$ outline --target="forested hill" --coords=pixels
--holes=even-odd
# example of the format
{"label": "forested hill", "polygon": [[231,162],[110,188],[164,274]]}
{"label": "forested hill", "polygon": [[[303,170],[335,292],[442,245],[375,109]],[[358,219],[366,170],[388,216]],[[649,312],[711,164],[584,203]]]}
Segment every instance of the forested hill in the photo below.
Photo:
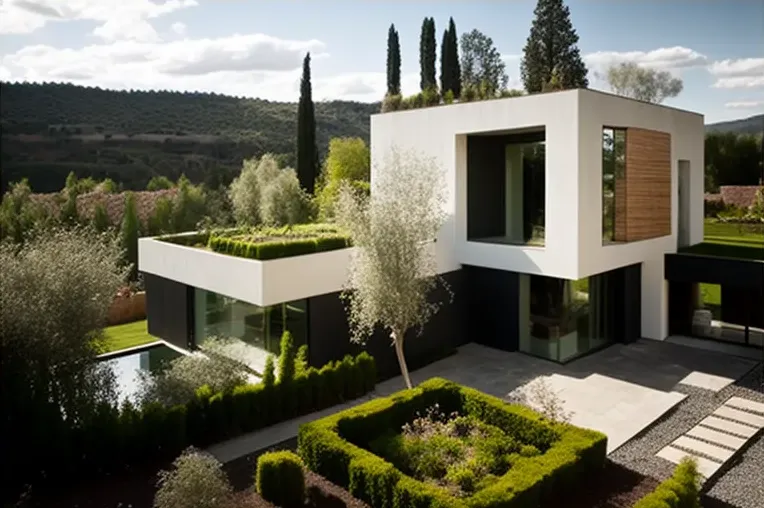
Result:
{"label": "forested hill", "polygon": [[764,113],[746,118],[730,121],[717,123],[706,125],[706,132],[731,132],[739,134],[762,134],[764,131]]}
{"label": "forested hill", "polygon": [[[182,172],[189,173],[194,180],[229,180],[243,158],[270,152],[281,154],[290,162],[294,156],[297,104],[210,94],[155,91],[116,91],[65,84],[0,83],[0,124],[3,136],[2,151],[3,191],[8,182],[29,176],[34,190],[45,191],[57,190],[71,169],[81,176],[109,176],[131,187],[138,187],[155,173],[175,177]],[[329,138],[340,136],[357,136],[369,141],[369,115],[379,111],[379,104],[334,101],[316,103],[318,150],[325,153]]]}

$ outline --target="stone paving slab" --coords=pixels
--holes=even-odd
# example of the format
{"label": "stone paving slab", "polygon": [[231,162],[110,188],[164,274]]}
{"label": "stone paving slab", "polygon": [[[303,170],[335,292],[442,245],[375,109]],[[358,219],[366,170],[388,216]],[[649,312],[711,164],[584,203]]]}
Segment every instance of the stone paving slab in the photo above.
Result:
{"label": "stone paving slab", "polygon": [[700,422],[701,425],[746,438],[751,438],[757,431],[757,429],[748,425],[741,424],[713,416],[709,416]]}
{"label": "stone paving slab", "polygon": [[722,446],[736,450],[743,446],[747,440],[730,434],[705,427],[701,425],[699,425],[687,431],[686,435],[695,438],[700,439]]}
{"label": "stone paving slab", "polygon": [[717,392],[724,388],[736,380],[732,378],[695,371],[689,374],[678,383],[705,389],[712,391]]}
{"label": "stone paving slab", "polygon": [[705,478],[710,478],[723,464],[679,449],[670,445],[665,447],[657,453],[657,456],[676,464],[679,464],[684,457],[691,457],[697,462],[698,470]]}
{"label": "stone paving slab", "polygon": [[755,427],[758,428],[764,428],[764,418],[748,412],[739,410],[726,406],[720,406],[713,414]]}
{"label": "stone paving slab", "polygon": [[735,451],[708,443],[685,435],[678,438],[672,443],[672,446],[688,450],[692,452],[710,457],[722,463],[730,458],[734,455]]}
{"label": "stone paving slab", "polygon": [[726,401],[725,405],[733,407],[733,408],[745,410],[761,414],[764,417],[764,403],[757,402],[739,397],[732,397]]}

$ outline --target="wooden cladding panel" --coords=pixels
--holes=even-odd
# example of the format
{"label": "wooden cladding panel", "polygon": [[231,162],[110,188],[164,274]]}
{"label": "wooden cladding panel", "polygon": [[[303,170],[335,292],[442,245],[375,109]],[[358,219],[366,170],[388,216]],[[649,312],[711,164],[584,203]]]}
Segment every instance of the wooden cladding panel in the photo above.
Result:
{"label": "wooden cladding panel", "polygon": [[671,235],[671,138],[669,133],[629,127],[626,131],[626,241],[637,241]]}

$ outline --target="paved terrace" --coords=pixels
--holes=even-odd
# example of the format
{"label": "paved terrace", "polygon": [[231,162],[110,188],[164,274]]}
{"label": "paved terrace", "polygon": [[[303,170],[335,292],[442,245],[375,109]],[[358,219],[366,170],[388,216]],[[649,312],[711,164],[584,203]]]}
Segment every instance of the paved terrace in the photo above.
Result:
{"label": "paved terrace", "polygon": [[[561,365],[519,353],[504,352],[472,343],[459,348],[458,353],[413,372],[412,381],[416,384],[436,375],[505,399],[514,390],[541,376],[545,376],[550,386],[561,396],[566,411],[572,413],[572,423],[602,431],[608,435],[608,453],[613,460],[642,473],[662,479],[669,475],[677,458],[656,455],[664,448],[687,433],[695,439],[707,429],[693,429],[715,411],[732,395],[755,399],[759,394],[735,385],[735,381],[743,377],[749,378],[757,360],[665,342],[642,340],[630,345],[615,345],[565,365]],[[378,384],[373,395],[220,443],[208,450],[220,460],[227,462],[296,436],[300,424],[322,417],[376,396],[391,394],[402,389],[404,384],[400,376]],[[714,490],[724,490],[719,497],[725,500],[741,489],[731,487],[738,484],[764,485],[764,472],[757,478],[737,475],[729,481],[731,494],[727,495],[723,477]],[[750,448],[764,448],[764,441],[758,436],[749,438],[757,443]],[[757,502],[758,494],[751,491],[746,498]],[[745,502],[740,504],[729,498],[735,506],[758,506]],[[726,472],[718,467],[713,471],[720,477]],[[702,458],[720,460],[702,453],[695,453]],[[676,447],[688,452],[686,446]],[[685,438],[679,444],[688,444]],[[743,459],[751,454],[745,451]]]}

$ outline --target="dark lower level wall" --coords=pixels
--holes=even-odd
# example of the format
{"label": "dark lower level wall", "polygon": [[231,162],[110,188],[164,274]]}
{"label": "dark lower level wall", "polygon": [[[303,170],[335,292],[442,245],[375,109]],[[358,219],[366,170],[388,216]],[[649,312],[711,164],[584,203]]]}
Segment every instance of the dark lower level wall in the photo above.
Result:
{"label": "dark lower level wall", "polygon": [[152,274],[143,273],[146,292],[146,308],[148,333],[181,348],[192,348],[193,342],[194,321],[193,316],[193,288],[184,284]]}
{"label": "dark lower level wall", "polygon": [[[308,302],[309,326],[308,340],[309,364],[319,367],[330,361],[342,359],[346,354],[356,354],[366,350],[375,358],[380,380],[400,374],[395,353],[388,333],[381,329],[377,330],[363,345],[351,343],[345,303],[338,292],[310,298]],[[464,307],[466,300],[463,271],[456,271],[442,275],[453,294],[453,301],[450,301],[451,295],[444,287],[438,287],[431,297],[432,301],[443,302],[440,310],[423,329],[421,335],[417,335],[417,330],[410,330],[404,341],[404,349],[409,367],[413,369],[451,351],[456,347],[469,341],[465,325]]]}

